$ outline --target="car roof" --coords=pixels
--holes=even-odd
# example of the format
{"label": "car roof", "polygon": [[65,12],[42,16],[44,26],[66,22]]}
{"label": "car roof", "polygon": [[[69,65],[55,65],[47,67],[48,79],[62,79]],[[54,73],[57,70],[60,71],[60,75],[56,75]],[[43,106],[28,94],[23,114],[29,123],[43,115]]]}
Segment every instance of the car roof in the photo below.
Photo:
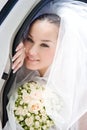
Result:
{"label": "car roof", "polygon": [[8,1],[9,0],[0,0],[0,12],[2,9]]}
{"label": "car roof", "polygon": [[0,0],[1,1],[0,4],[0,26],[5,19],[13,7],[14,7],[18,0],[13,1],[15,0],[13,0],[9,1],[11,0],[6,0],[2,1]]}
{"label": "car roof", "polygon": [[[13,41],[17,31],[18,31],[24,20],[27,16],[28,14],[40,0],[24,0],[26,1],[22,0],[21,1],[19,0],[11,0],[11,1],[9,0],[6,3],[5,1],[0,12],[0,23],[1,21],[0,28],[0,40],[1,38],[0,47],[0,52],[1,52],[0,56],[0,60],[2,64],[0,64],[0,79],[5,68],[7,61],[8,58],[6,57],[9,57],[9,52],[10,54],[9,49],[10,49],[12,45],[11,44]],[[14,2],[14,6],[13,3],[12,1],[17,1],[16,2],[15,4]],[[6,9],[8,10],[9,7],[9,12],[7,11],[6,13]],[[11,4],[10,5],[9,2],[10,1]],[[5,10],[5,14],[4,16],[4,12]]]}

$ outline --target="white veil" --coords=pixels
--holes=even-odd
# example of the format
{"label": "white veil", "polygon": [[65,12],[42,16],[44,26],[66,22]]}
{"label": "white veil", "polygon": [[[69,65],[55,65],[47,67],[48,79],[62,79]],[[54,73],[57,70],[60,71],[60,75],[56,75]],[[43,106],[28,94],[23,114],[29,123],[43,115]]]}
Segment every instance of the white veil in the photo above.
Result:
{"label": "white veil", "polygon": [[[87,4],[82,2],[70,0],[66,0],[64,1],[56,1],[53,6],[53,7],[56,11],[57,14],[61,17],[60,32],[59,31],[58,45],[56,51],[55,57],[53,63],[51,72],[48,80],[47,87],[48,88],[50,87],[56,94],[56,95],[60,96],[63,103],[62,108],[58,113],[57,108],[52,108],[47,105],[49,104],[46,104],[47,113],[51,116],[55,123],[58,129],[59,128],[61,130],[69,130],[74,123],[77,122],[80,117],[86,112],[87,112]],[[49,100],[49,97],[48,99],[45,100]],[[55,105],[54,105],[55,107],[57,106]],[[56,102],[55,100],[54,103]]]}
{"label": "white veil", "polygon": [[[77,129],[73,129],[72,125],[73,126],[76,122],[76,126],[78,124],[78,120],[87,112],[87,35],[87,4],[82,2],[70,0],[63,0],[57,1],[59,0],[55,0],[49,5],[53,7],[49,9],[51,9],[55,12],[61,17],[60,30],[59,34],[57,47],[51,71],[48,80],[46,87],[46,91],[50,88],[49,92],[48,90],[45,97],[46,101],[46,108],[48,115],[52,118],[55,123],[57,130],[79,130]],[[9,128],[9,124],[8,125],[5,129]],[[13,99],[11,103],[11,107],[13,103]],[[10,114],[11,120],[12,118],[12,114]],[[12,125],[15,122],[11,122]],[[53,92],[51,94],[50,91],[51,91]]]}

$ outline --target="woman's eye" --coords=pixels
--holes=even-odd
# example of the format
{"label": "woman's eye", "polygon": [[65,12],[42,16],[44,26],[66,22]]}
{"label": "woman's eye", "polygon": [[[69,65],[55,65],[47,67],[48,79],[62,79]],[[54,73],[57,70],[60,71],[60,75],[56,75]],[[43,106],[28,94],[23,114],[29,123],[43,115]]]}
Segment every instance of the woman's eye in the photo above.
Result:
{"label": "woman's eye", "polygon": [[44,43],[42,43],[41,46],[44,47],[48,47],[50,46]]}
{"label": "woman's eye", "polygon": [[34,43],[32,39],[28,37],[25,39],[29,42]]}

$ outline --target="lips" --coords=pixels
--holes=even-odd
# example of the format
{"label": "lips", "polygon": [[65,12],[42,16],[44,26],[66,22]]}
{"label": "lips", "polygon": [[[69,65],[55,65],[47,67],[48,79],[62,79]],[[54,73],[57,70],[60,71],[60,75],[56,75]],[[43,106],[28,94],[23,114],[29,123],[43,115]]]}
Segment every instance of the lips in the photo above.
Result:
{"label": "lips", "polygon": [[40,60],[35,58],[34,58],[27,56],[27,59],[31,62],[36,62]]}

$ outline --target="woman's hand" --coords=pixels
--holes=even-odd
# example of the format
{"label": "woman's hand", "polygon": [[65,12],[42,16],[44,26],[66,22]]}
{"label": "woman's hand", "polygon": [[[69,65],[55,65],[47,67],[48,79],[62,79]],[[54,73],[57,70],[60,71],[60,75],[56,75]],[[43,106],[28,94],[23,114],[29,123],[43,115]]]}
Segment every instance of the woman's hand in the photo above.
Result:
{"label": "woman's hand", "polygon": [[16,50],[16,54],[13,56],[12,60],[13,64],[12,65],[13,73],[14,73],[23,65],[25,56],[25,51],[24,44],[22,42],[17,46]]}

